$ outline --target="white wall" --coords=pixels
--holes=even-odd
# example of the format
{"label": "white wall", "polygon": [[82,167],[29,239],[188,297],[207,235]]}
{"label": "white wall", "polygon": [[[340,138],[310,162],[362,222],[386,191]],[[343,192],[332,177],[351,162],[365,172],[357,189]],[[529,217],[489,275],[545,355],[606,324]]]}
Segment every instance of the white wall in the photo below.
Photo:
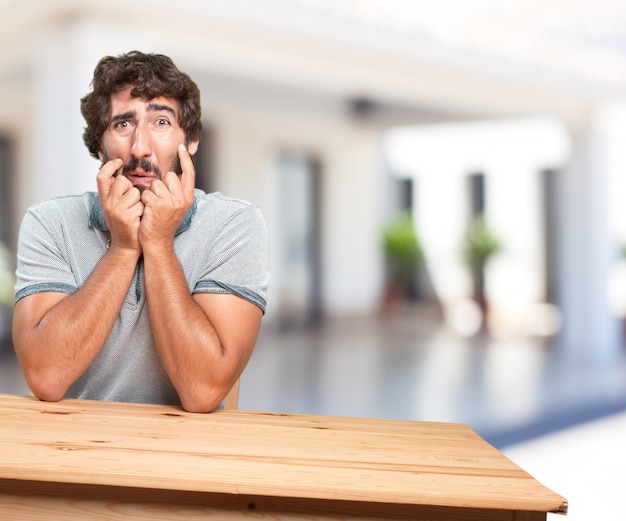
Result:
{"label": "white wall", "polygon": [[565,128],[555,120],[540,118],[503,121],[491,121],[409,127],[392,130],[387,137],[387,149],[392,169],[400,175],[414,176],[417,180],[416,225],[424,246],[427,266],[437,294],[446,309],[452,309],[459,303],[471,297],[471,281],[462,256],[463,241],[470,213],[466,179],[469,174],[480,173],[485,175],[486,221],[501,242],[502,249],[487,266],[487,296],[490,304],[492,332],[506,334],[517,333],[528,324],[526,318],[545,297],[546,276],[544,262],[545,252],[542,220],[540,173],[543,169],[564,167],[569,158],[570,146]]}
{"label": "white wall", "polygon": [[[281,287],[281,273],[276,262],[280,249],[279,238],[280,220],[276,163],[280,153],[284,151],[304,152],[318,159],[321,165],[321,268],[322,280],[321,297],[324,311],[330,314],[353,314],[374,312],[379,306],[382,281],[382,263],[380,239],[383,200],[380,196],[380,179],[382,175],[382,166],[379,160],[380,134],[376,129],[358,128],[339,115],[332,117],[302,118],[299,114],[257,113],[230,117],[223,111],[212,119],[215,138],[217,188],[225,194],[246,199],[259,204],[266,218],[270,232],[271,250],[272,286]],[[274,295],[271,291],[267,317],[271,319],[278,303],[271,300]]]}

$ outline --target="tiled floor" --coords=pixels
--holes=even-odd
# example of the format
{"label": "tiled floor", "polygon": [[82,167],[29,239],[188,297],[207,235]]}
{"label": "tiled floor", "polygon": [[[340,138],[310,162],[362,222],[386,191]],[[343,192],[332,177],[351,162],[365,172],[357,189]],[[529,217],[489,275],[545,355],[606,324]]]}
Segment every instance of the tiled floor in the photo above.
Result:
{"label": "tiled floor", "polygon": [[[623,441],[626,435],[626,351],[617,354],[614,360],[573,359],[565,350],[531,339],[496,340],[485,335],[471,339],[461,339],[446,330],[432,311],[411,308],[396,314],[325,322],[317,327],[283,330],[267,325],[263,326],[254,354],[242,378],[239,405],[241,409],[466,423],[545,484],[570,500],[571,519],[625,519],[626,504],[613,517],[610,508],[603,516],[584,517],[586,508],[605,502],[613,507],[620,498],[600,498],[614,487],[626,490]],[[0,393],[28,393],[12,350],[5,347],[0,356]]]}

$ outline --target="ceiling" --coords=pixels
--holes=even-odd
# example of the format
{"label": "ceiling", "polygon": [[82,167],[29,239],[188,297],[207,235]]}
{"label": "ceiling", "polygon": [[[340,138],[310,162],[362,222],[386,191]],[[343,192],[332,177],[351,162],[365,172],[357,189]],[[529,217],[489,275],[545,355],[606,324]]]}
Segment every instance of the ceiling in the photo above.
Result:
{"label": "ceiling", "polygon": [[266,85],[358,101],[360,96],[377,100],[393,113],[413,107],[428,118],[427,112],[452,113],[452,117],[539,114],[553,113],[584,120],[591,107],[606,100],[624,99],[626,92],[626,0],[179,0],[173,10],[171,0],[0,0],[0,79],[22,78],[28,62],[30,43],[47,27],[79,19],[106,20],[146,36],[189,68],[203,67],[196,72],[244,81],[253,86]]}
{"label": "ceiling", "polygon": [[[569,72],[608,85],[626,85],[626,0],[338,0],[188,0],[178,4],[182,10],[173,14],[170,1],[134,2],[137,10],[149,15],[159,11],[167,12],[170,19],[179,20],[193,12],[201,21],[204,15],[230,11],[243,19],[247,16],[270,19],[296,20],[299,15],[325,23],[358,24],[365,30],[378,30],[397,37],[411,37],[425,43],[430,42],[506,60]],[[20,25],[29,20],[35,25],[47,17],[59,19],[61,11],[71,12],[105,10],[119,10],[123,7],[133,9],[127,2],[94,0],[45,2],[38,0],[0,0],[0,11],[10,23],[4,30],[10,34],[21,29]],[[11,19],[11,14],[17,14],[17,18]]]}
{"label": "ceiling", "polygon": [[409,31],[436,42],[525,65],[532,64],[542,68],[567,72],[589,81],[614,86],[626,87],[626,0],[439,0],[435,2],[427,0],[345,0],[341,2],[326,0],[295,0],[297,4],[332,15],[367,21],[371,24],[405,33]]}

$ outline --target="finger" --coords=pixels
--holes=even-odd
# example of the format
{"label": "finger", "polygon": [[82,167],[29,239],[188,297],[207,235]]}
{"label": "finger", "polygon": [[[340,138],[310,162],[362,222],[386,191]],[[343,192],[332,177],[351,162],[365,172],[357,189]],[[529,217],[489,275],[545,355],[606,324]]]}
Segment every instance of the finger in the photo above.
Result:
{"label": "finger", "polygon": [[139,200],[129,207],[129,211],[132,211],[136,218],[141,218],[144,212],[145,206],[141,200],[139,198]]}
{"label": "finger", "polygon": [[120,169],[123,164],[123,159],[117,158],[107,161],[101,168],[96,177],[98,191],[101,197],[106,198],[108,195],[116,172]]}
{"label": "finger", "polygon": [[[162,180],[160,180],[154,181],[150,189],[158,195],[163,196],[166,194],[159,192],[165,189],[170,193],[181,193],[183,189],[182,185],[182,181],[177,174],[171,171],[166,173]],[[160,183],[155,184],[158,181]]]}
{"label": "finger", "polygon": [[141,201],[145,206],[149,206],[152,202],[159,198],[158,197],[153,191],[152,189],[148,190],[144,190],[141,194]]}
{"label": "finger", "polygon": [[139,199],[135,201],[129,200],[128,201],[120,200],[120,204],[118,209],[116,211],[117,218],[120,222],[128,224],[130,218],[141,218],[144,212],[145,206],[141,200]]}
{"label": "finger", "polygon": [[176,183],[180,183],[176,175],[172,172],[168,172],[163,179],[155,179],[152,183],[148,190],[145,190],[145,192],[149,191],[161,198],[166,197],[170,194],[173,188],[171,181],[170,176],[174,176],[176,179]]}
{"label": "finger", "polygon": [[[111,183],[110,187],[109,196],[118,199],[125,195],[126,193],[134,191],[133,189],[135,188],[131,181],[122,175],[118,175]],[[137,193],[140,190],[136,189]]]}
{"label": "finger", "polygon": [[[141,192],[135,187],[127,179],[130,188],[123,191],[120,195],[118,204],[125,208],[129,208],[141,200]],[[116,188],[118,183],[116,182]],[[120,182],[119,185],[123,185]]]}
{"label": "finger", "polygon": [[184,144],[180,144],[178,147],[178,153],[182,170],[181,181],[184,194],[192,196],[195,186],[195,178],[196,176],[194,164],[188,151]]}

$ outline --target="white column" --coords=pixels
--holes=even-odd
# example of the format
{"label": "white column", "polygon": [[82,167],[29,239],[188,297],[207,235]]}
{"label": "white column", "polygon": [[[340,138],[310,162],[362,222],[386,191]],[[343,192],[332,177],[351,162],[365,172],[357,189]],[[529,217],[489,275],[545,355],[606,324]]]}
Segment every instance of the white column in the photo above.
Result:
{"label": "white column", "polygon": [[[34,170],[28,187],[30,203],[63,194],[76,193],[95,187],[95,175],[98,164],[92,161],[85,170],[85,159],[88,154],[82,142],[82,133],[83,123],[79,108],[80,98],[88,90],[89,76],[81,75],[74,45],[74,32],[70,29],[55,29],[53,33],[43,35],[33,46],[33,95],[34,99],[33,124],[34,132],[32,149],[34,156]],[[79,177],[79,172],[83,172],[83,177]]]}
{"label": "white column", "polygon": [[556,241],[558,287],[557,296],[565,318],[561,337],[563,348],[593,362],[610,362],[620,347],[619,325],[616,317],[610,308],[607,288],[608,278],[615,261],[616,245],[609,228],[608,183],[611,161],[609,152],[615,129],[610,127],[604,114],[598,111],[586,130],[572,132],[572,155],[570,164],[558,174],[558,230]]}

